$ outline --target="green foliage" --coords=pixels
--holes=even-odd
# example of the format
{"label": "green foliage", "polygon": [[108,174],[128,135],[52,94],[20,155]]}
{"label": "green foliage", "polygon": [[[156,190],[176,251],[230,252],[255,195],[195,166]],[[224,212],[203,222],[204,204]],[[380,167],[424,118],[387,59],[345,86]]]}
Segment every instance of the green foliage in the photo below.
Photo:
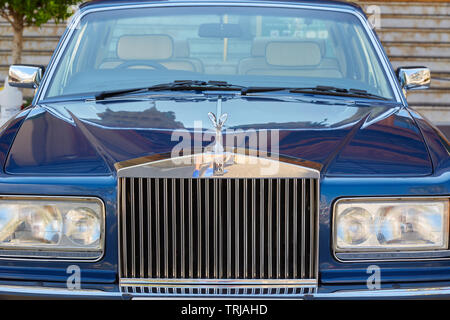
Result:
{"label": "green foliage", "polygon": [[70,9],[69,9],[71,5],[75,5],[81,2],[80,0],[0,0],[0,14],[5,17],[7,16],[11,22],[22,24],[24,26],[39,26],[51,20],[53,20],[58,23],[63,21],[69,17],[72,13]]}

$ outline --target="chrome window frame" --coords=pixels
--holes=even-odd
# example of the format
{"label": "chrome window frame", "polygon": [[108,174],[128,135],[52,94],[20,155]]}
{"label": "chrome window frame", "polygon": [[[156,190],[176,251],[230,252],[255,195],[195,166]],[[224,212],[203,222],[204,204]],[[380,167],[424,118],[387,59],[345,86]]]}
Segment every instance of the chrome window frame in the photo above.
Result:
{"label": "chrome window frame", "polygon": [[102,7],[84,9],[78,12],[73,18],[66,32],[63,36],[55,52],[42,81],[42,86],[39,87],[36,95],[33,101],[33,105],[37,104],[43,100],[47,91],[51,79],[76,28],[81,19],[88,14],[96,12],[115,10],[122,10],[146,8],[189,7],[203,7],[207,6],[224,7],[253,7],[276,8],[299,9],[306,9],[341,12],[352,14],[359,19],[367,33],[389,80],[396,102],[401,104],[407,108],[407,103],[400,87],[393,69],[380,42],[376,36],[366,17],[359,10],[348,8],[339,8],[332,6],[312,4],[265,3],[259,2],[235,3],[237,2],[208,2],[182,2],[160,3],[152,3],[121,5],[110,5]]}
{"label": "chrome window frame", "polygon": [[[343,197],[334,201],[331,213],[332,217],[331,226],[331,249],[333,258],[342,263],[362,263],[385,262],[400,262],[423,261],[450,260],[450,243],[448,248],[444,250],[402,251],[388,251],[390,252],[373,251],[349,253],[336,252],[336,239],[337,235],[335,231],[336,229],[336,208],[339,203],[345,201],[365,201],[409,201],[432,200],[446,200],[450,203],[450,196],[391,196],[387,197],[365,196],[359,197]],[[385,255],[387,258],[372,258],[375,256]],[[353,258],[359,255],[368,257],[366,258]],[[450,237],[450,229],[449,231],[449,239]]]}

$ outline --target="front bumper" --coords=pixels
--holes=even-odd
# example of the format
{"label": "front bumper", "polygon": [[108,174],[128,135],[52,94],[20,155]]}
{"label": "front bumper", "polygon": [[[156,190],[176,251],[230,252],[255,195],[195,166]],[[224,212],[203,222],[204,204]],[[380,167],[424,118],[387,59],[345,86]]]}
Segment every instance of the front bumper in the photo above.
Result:
{"label": "front bumper", "polygon": [[450,299],[450,287],[435,287],[408,289],[390,289],[368,290],[340,290],[333,292],[329,292],[321,293],[320,290],[316,293],[304,295],[244,295],[240,296],[220,295],[204,295],[200,296],[180,295],[147,295],[133,294],[118,292],[109,292],[98,290],[74,290],[63,288],[35,287],[27,286],[16,286],[9,285],[5,286],[0,286],[0,298],[7,299],[87,299],[120,300],[143,299],[151,300],[171,299],[193,299],[197,300],[202,299],[215,299],[220,300],[224,298],[228,300],[253,299],[275,299],[279,298],[297,300],[311,300],[366,299]]}

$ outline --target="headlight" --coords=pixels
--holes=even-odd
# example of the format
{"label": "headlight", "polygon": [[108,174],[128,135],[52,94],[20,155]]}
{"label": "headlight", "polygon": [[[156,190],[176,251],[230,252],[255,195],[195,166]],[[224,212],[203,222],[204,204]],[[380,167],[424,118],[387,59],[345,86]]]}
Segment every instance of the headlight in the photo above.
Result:
{"label": "headlight", "polygon": [[98,259],[103,255],[104,243],[104,211],[103,204],[99,199],[89,198],[80,199],[19,197],[0,197],[0,256],[7,257],[51,258],[72,259]]}
{"label": "headlight", "polygon": [[449,246],[449,200],[389,200],[359,199],[357,200],[339,200],[335,207],[334,228],[334,252],[392,252],[446,250]]}

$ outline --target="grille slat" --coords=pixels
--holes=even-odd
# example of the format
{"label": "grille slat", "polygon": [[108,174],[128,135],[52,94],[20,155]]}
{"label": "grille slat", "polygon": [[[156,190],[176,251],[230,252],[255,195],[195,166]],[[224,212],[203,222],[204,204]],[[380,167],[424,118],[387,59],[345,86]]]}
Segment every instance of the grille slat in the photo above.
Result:
{"label": "grille slat", "polygon": [[155,222],[156,247],[156,276],[157,278],[161,278],[161,247],[160,226],[161,228],[160,219],[160,215],[161,213],[160,208],[159,189],[160,179],[155,179],[155,199],[156,209],[154,213],[155,217],[156,217]]}
{"label": "grille slat", "polygon": [[[181,243],[180,242],[181,262],[181,278],[185,278],[185,221],[184,216],[185,212],[184,207],[185,203],[184,190],[184,180],[180,180],[180,221],[181,235],[180,239]],[[146,195],[150,197],[152,196],[150,195]]]}
{"label": "grille slat", "polygon": [[[144,199],[143,197],[139,197],[139,242],[140,264],[140,274],[139,272],[141,278],[145,277],[144,272],[144,259],[141,257],[144,257],[144,224],[145,226],[144,219],[144,202],[143,204]],[[143,194],[143,179],[139,179],[139,194]]]}
{"label": "grille slat", "polygon": [[[131,261],[132,277],[135,278],[136,276],[136,243],[135,239],[131,242]],[[131,184],[130,191],[131,201],[130,199],[131,205],[131,211],[135,213],[135,202],[134,179],[132,179]],[[136,224],[135,220],[136,218],[134,213],[131,217],[131,237],[135,238],[136,234],[136,229],[135,231]]]}
{"label": "grille slat", "polygon": [[121,279],[252,279],[294,280],[317,278],[316,241],[318,181],[313,179],[193,179],[121,178],[119,180],[121,265]]}
{"label": "grille slat", "polygon": [[178,199],[178,195],[176,187],[176,180],[172,178],[172,182],[171,187],[173,200],[172,203],[172,277],[175,278],[177,277],[177,203],[176,199]]}

